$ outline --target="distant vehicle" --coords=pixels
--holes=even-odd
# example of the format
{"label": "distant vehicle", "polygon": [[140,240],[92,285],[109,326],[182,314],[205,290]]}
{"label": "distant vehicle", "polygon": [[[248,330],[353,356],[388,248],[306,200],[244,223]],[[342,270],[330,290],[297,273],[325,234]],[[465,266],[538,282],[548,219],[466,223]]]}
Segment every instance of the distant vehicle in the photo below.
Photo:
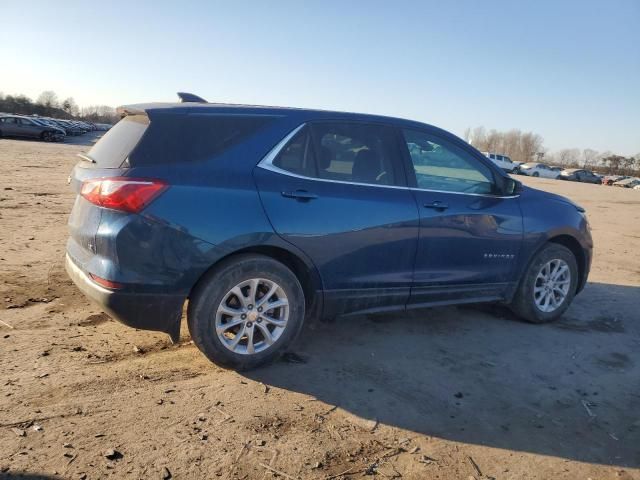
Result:
{"label": "distant vehicle", "polygon": [[67,120],[62,120],[56,119],[55,122],[65,129],[67,135],[80,135],[86,132],[81,128],[72,122]]}
{"label": "distant vehicle", "polygon": [[20,116],[0,116],[0,137],[21,137],[38,138],[45,141],[63,141],[65,137],[65,133],[62,129],[39,123],[29,118]]}
{"label": "distant vehicle", "polygon": [[500,168],[508,173],[514,173],[517,169],[519,165],[517,162],[513,162],[508,156],[500,154],[488,152],[480,152],[488,158],[496,165]]}
{"label": "distant vehicle", "polygon": [[79,288],[114,317],[131,327],[168,332],[176,342],[179,338],[183,308],[188,299],[187,323],[194,342],[213,362],[245,370],[272,360],[287,350],[302,328],[305,318],[332,318],[338,315],[398,311],[435,305],[500,301],[530,323],[544,323],[560,318],[586,283],[594,247],[584,209],[564,197],[521,185],[465,141],[441,129],[412,121],[359,114],[269,107],[190,103],[132,105],[119,108],[126,116],[82,156],[69,178],[77,197],[69,221],[66,269]]}
{"label": "distant vehicle", "polygon": [[635,185],[637,186],[633,187],[634,190],[640,190],[640,185]]}
{"label": "distant vehicle", "polygon": [[59,133],[63,135],[63,137],[66,137],[66,133],[64,129],[50,122],[45,121],[44,119],[38,118],[30,118],[30,121],[31,120],[37,124],[45,127],[49,127],[59,131]]}
{"label": "distant vehicle", "polygon": [[588,170],[582,169],[566,169],[561,172],[561,178],[565,180],[572,181],[587,183],[602,184],[602,180],[599,176]]}
{"label": "distant vehicle", "polygon": [[520,165],[519,170],[522,174],[535,177],[558,179],[560,178],[560,172],[544,164],[540,163],[527,163]]}
{"label": "distant vehicle", "polygon": [[631,178],[629,176],[619,175],[608,175],[610,176],[605,176],[603,180],[603,184],[608,185],[613,185],[613,183],[629,178]]}
{"label": "distant vehicle", "polygon": [[640,179],[638,178],[631,177],[620,181],[613,183],[613,186],[625,188],[633,188],[638,185],[640,185]]}

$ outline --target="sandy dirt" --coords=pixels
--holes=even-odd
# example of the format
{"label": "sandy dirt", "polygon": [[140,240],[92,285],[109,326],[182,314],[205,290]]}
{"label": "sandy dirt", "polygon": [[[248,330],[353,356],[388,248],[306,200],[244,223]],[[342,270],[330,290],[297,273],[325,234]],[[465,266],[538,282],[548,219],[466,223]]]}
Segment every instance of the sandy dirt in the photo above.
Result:
{"label": "sandy dirt", "polygon": [[640,479],[640,192],[609,187],[524,178],[526,184],[569,196],[588,210],[597,249],[589,284],[558,323],[539,326],[518,322],[508,311],[494,306],[431,309],[407,315],[354,318],[307,329],[294,350],[306,363],[285,361],[243,374],[215,367],[197,351],[183,326],[181,343],[173,346],[164,334],[132,330],[111,320],[75,290],[63,271],[66,222],[74,198],[65,181],[83,146],[0,139],[0,319],[14,328],[0,324],[0,478],[251,479],[403,478],[408,479]]}

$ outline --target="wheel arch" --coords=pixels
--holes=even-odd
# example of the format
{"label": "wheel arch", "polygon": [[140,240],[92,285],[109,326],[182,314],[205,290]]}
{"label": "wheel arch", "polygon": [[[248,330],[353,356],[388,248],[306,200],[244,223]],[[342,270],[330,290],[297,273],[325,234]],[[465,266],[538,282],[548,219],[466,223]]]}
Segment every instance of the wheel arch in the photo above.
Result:
{"label": "wheel arch", "polygon": [[548,239],[547,243],[553,243],[561,245],[569,249],[573,254],[576,259],[576,261],[578,268],[578,277],[579,275],[578,287],[576,293],[579,293],[585,285],[585,277],[587,270],[586,261],[587,261],[585,253],[579,241],[573,236],[566,234],[560,234]]}
{"label": "wheel arch", "polygon": [[507,302],[510,302],[517,291],[526,273],[537,254],[546,246],[550,244],[554,244],[561,245],[570,250],[576,259],[576,263],[578,267],[578,284],[576,294],[580,292],[584,287],[586,283],[586,277],[588,274],[587,258],[583,247],[575,236],[565,232],[559,232],[543,239],[531,250],[526,262],[518,271],[518,276],[512,288],[507,294]]}
{"label": "wheel arch", "polygon": [[305,309],[307,318],[322,312],[323,297],[322,296],[322,284],[320,276],[314,264],[302,255],[294,252],[282,246],[272,245],[256,245],[242,248],[228,253],[221,257],[202,273],[192,287],[187,298],[191,297],[202,281],[212,275],[221,264],[231,261],[234,257],[245,254],[259,254],[273,259],[281,263],[291,270],[298,279],[302,287],[305,299]]}

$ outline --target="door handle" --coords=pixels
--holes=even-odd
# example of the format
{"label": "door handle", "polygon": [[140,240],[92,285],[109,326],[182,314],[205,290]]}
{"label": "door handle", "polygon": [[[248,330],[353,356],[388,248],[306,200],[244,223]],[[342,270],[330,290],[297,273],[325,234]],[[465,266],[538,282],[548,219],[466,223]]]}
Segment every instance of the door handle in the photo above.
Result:
{"label": "door handle", "polygon": [[443,211],[450,207],[447,204],[440,201],[433,201],[433,202],[425,204],[424,205],[425,208],[429,208],[434,209],[438,211]]}
{"label": "door handle", "polygon": [[296,199],[302,201],[307,201],[319,198],[317,195],[312,193],[305,190],[296,190],[294,191],[285,191],[281,192],[282,196],[286,198],[291,198]]}

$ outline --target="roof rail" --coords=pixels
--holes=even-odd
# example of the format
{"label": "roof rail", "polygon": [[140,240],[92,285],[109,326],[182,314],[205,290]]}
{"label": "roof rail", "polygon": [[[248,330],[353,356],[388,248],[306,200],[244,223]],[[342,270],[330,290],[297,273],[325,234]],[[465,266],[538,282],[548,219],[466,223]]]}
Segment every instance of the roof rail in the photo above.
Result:
{"label": "roof rail", "polygon": [[187,102],[204,103],[208,103],[207,101],[200,97],[196,95],[190,93],[184,92],[177,92],[177,94],[180,99],[182,103]]}

